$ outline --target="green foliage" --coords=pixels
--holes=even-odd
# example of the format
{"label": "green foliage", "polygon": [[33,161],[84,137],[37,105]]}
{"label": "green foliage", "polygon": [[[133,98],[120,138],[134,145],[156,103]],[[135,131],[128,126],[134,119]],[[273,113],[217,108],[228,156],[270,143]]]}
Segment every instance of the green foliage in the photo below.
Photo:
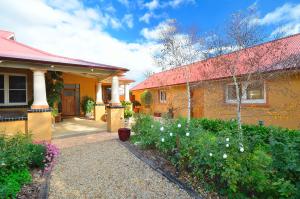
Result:
{"label": "green foliage", "polygon": [[141,106],[141,103],[139,101],[135,100],[132,102],[133,106],[134,107]]}
{"label": "green foliage", "polygon": [[64,87],[63,79],[62,77],[62,73],[57,71],[49,71],[46,76],[46,83],[47,99],[48,103],[51,108],[54,108],[55,104],[57,104],[61,102],[61,93]]}
{"label": "green foliage", "polygon": [[136,115],[136,122],[132,129],[135,134],[132,139],[133,142],[138,142],[143,148],[154,148],[165,154],[170,161],[181,170],[188,171],[192,177],[209,190],[213,190],[218,192],[222,195],[226,195],[230,198],[299,198],[300,188],[300,133],[299,131],[273,127],[268,127],[252,125],[244,125],[242,128],[244,136],[242,141],[236,129],[237,125],[236,121],[209,120],[207,119],[192,119],[189,124],[183,118],[175,120],[165,119],[161,123],[153,120],[151,116],[141,115]]}
{"label": "green foliage", "polygon": [[93,111],[95,105],[95,101],[93,100],[94,99],[88,96],[84,96],[82,100],[81,106],[82,104],[82,109],[85,114],[90,113]]}
{"label": "green foliage", "polygon": [[150,91],[146,90],[141,94],[141,103],[145,106],[150,106],[152,102],[152,95]]}
{"label": "green foliage", "polygon": [[58,114],[59,113],[57,108],[52,108],[51,113],[52,117],[56,117]]}
{"label": "green foliage", "polygon": [[45,146],[37,144],[33,144],[31,140],[28,136],[22,134],[18,134],[14,136],[7,137],[3,135],[0,136],[0,198],[15,198],[16,194],[21,188],[25,183],[29,183],[31,180],[31,176],[29,172],[29,168],[44,168],[44,161],[46,149]]}
{"label": "green foliage", "polygon": [[16,198],[17,193],[21,190],[21,188],[23,185],[31,182],[31,175],[28,169],[23,169],[21,170],[15,171],[6,175],[2,176],[1,174],[0,179],[0,198]]}
{"label": "green foliage", "polygon": [[28,149],[30,152],[31,153],[29,161],[29,166],[32,168],[39,168],[44,169],[45,163],[44,161],[46,153],[46,147],[44,145],[40,144],[29,144],[28,147]]}
{"label": "green foliage", "polygon": [[130,110],[125,109],[124,112],[124,116],[125,118],[129,118],[133,116],[134,112]]}

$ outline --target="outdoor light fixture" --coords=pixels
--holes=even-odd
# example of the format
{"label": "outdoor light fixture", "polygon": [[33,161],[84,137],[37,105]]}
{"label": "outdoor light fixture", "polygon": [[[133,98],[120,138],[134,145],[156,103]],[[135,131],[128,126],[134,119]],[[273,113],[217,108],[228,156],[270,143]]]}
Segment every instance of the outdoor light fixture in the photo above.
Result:
{"label": "outdoor light fixture", "polygon": [[92,72],[95,70],[92,68],[91,71]]}
{"label": "outdoor light fixture", "polygon": [[4,60],[0,60],[0,65],[3,61]]}
{"label": "outdoor light fixture", "polygon": [[56,66],[52,65],[49,67],[53,68]]}

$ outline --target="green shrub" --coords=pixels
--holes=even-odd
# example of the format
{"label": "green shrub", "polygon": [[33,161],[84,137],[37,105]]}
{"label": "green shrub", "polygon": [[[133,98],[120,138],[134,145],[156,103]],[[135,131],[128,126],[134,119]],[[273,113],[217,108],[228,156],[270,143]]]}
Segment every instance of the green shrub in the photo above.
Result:
{"label": "green shrub", "polygon": [[45,146],[37,144],[33,144],[31,138],[23,134],[18,134],[14,136],[7,137],[3,135],[0,136],[0,198],[14,198],[24,184],[31,182],[31,176],[29,172],[29,167],[36,167],[42,169],[44,168],[44,161],[46,149]]}
{"label": "green shrub", "polygon": [[90,113],[93,111],[95,105],[95,101],[93,100],[94,99],[88,96],[84,96],[82,100],[81,107],[82,105],[82,109],[85,114]]}
{"label": "green shrub", "polygon": [[44,169],[45,163],[44,161],[46,152],[46,147],[44,145],[40,144],[29,144],[28,147],[28,149],[31,153],[29,161],[29,166],[32,168],[37,168]]}
{"label": "green shrub", "polygon": [[193,178],[198,180],[199,184],[204,185],[207,189],[216,191],[231,198],[299,198],[300,188],[300,132],[281,128],[250,125],[243,125],[242,129],[244,134],[242,141],[237,131],[237,123],[234,121],[229,121],[202,119],[192,119],[189,124],[182,118],[175,120],[164,120],[160,123],[153,120],[151,116],[140,115],[136,115],[136,122],[133,128],[135,134],[132,140],[137,141],[145,148],[155,148],[161,152],[176,166],[181,170],[188,171]]}
{"label": "green shrub", "polygon": [[145,106],[147,107],[151,105],[152,101],[152,95],[150,91],[146,90],[141,94],[141,103]]}
{"label": "green shrub", "polygon": [[16,198],[17,193],[19,192],[24,184],[32,182],[31,181],[31,175],[28,169],[21,169],[23,170],[15,171],[7,175],[0,176],[0,198]]}

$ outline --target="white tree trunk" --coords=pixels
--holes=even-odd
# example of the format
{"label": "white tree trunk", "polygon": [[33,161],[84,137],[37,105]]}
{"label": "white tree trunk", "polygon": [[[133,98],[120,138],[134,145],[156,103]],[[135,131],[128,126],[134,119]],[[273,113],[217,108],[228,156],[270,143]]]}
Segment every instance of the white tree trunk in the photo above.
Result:
{"label": "white tree trunk", "polygon": [[190,85],[188,81],[186,87],[187,85],[187,96],[188,100],[187,107],[187,121],[189,124],[191,117],[191,100]]}

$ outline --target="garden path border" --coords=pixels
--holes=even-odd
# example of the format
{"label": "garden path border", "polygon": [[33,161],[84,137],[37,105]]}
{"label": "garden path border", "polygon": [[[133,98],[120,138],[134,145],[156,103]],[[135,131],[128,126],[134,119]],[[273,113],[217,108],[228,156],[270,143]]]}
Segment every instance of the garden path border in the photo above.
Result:
{"label": "garden path border", "polygon": [[187,192],[190,196],[195,198],[198,199],[204,199],[200,195],[187,184],[178,179],[178,178],[171,173],[165,170],[153,161],[149,159],[144,157],[143,155],[138,148],[134,146],[130,143],[128,141],[124,142],[118,140],[119,143],[125,147],[134,155],[139,159],[151,167],[151,168],[159,173],[165,177],[171,182],[175,184]]}
{"label": "garden path border", "polygon": [[49,193],[50,183],[51,173],[52,171],[49,172],[45,174],[45,179],[43,183],[42,182],[41,186],[38,196],[39,199],[48,199]]}

